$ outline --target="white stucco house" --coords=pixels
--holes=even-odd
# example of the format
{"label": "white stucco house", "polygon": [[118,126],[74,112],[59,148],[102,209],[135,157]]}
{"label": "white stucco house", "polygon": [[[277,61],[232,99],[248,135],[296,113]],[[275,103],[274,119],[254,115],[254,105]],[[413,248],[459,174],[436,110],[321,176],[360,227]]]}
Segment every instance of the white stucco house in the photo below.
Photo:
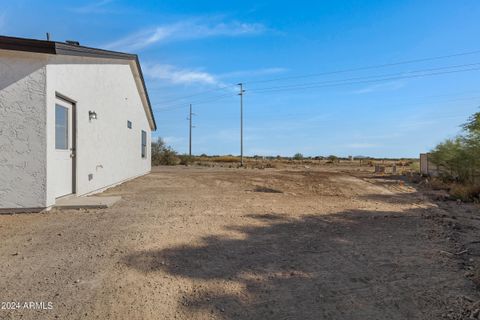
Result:
{"label": "white stucco house", "polygon": [[72,42],[67,43],[0,36],[0,212],[37,211],[54,206],[56,199],[67,196],[80,196],[92,193],[148,173],[151,169],[151,132],[157,128],[137,55],[84,47]]}

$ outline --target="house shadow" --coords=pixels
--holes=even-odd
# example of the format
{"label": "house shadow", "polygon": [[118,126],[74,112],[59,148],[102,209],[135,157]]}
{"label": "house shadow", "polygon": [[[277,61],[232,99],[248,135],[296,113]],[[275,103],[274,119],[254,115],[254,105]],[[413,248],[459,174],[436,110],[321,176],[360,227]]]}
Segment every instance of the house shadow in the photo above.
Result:
{"label": "house shadow", "polygon": [[[465,281],[461,274],[453,272],[445,258],[432,252],[438,252],[438,242],[424,239],[424,234],[432,232],[432,221],[423,220],[417,210],[406,212],[373,212],[357,210],[328,215],[310,215],[294,218],[281,214],[251,215],[247,218],[258,223],[247,226],[229,226],[230,230],[240,232],[244,237],[227,238],[213,235],[205,237],[198,246],[183,245],[162,250],[141,251],[124,257],[124,264],[148,275],[161,270],[173,275],[190,279],[203,285],[178,301],[181,309],[191,319],[211,315],[226,319],[438,319],[446,309],[451,297],[464,292]],[[242,290],[219,290],[217,286],[230,287],[236,285]]]}

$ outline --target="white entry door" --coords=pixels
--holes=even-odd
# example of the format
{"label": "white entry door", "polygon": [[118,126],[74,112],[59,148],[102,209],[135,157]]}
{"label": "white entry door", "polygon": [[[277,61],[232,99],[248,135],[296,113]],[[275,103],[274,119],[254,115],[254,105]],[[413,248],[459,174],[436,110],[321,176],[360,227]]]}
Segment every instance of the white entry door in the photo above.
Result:
{"label": "white entry door", "polygon": [[57,98],[55,106],[55,162],[54,172],[56,180],[55,187],[55,195],[57,198],[63,196],[73,193],[73,164],[75,153],[74,155],[73,142],[73,116],[74,108],[72,104]]}

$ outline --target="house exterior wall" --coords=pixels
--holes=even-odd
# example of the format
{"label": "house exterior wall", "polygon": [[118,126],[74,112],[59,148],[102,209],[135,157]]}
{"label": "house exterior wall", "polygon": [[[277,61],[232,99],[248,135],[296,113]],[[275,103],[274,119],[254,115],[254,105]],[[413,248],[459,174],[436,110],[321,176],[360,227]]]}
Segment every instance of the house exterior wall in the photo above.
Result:
{"label": "house exterior wall", "polygon": [[7,208],[42,208],[46,206],[46,125],[46,55],[12,52],[0,49],[0,210]]}
{"label": "house exterior wall", "polygon": [[[76,195],[84,195],[150,172],[151,168],[151,129],[138,90],[132,70],[131,61],[112,60],[78,57],[50,56],[47,68],[47,182],[47,205],[53,205],[55,201],[55,110],[55,99],[57,93],[76,101],[76,123],[77,127],[76,158]],[[141,158],[141,130],[147,131],[147,153],[145,158]],[[98,119],[89,121],[89,111],[95,111]],[[127,121],[132,121],[132,129],[127,128]]]}

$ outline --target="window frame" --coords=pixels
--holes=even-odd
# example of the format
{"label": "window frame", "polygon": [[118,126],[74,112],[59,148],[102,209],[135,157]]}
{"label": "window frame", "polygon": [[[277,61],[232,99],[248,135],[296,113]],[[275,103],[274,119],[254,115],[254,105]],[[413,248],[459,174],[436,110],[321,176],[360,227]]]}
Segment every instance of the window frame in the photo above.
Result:
{"label": "window frame", "polygon": [[[69,112],[70,112],[69,108],[68,108],[57,103],[56,105],[55,103],[55,149],[58,150],[68,150],[69,148]],[[60,127],[63,128],[64,132],[64,144],[60,145],[58,139],[57,141],[58,136],[57,131]],[[60,126],[58,123],[57,110],[58,110],[61,109],[64,113],[65,118],[63,123]]]}

